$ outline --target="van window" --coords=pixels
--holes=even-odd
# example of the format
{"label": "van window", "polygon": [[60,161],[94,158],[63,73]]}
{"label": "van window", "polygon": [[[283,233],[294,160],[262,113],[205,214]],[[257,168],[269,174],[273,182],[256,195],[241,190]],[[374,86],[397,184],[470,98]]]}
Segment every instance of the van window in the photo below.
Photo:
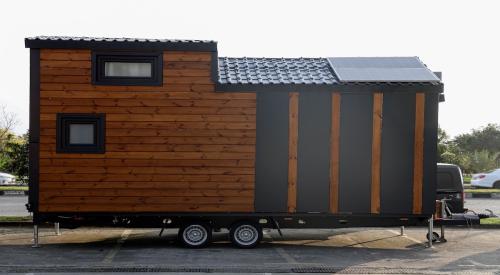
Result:
{"label": "van window", "polygon": [[451,173],[442,171],[444,172],[438,172],[437,187],[438,190],[444,190],[448,189],[448,190],[452,189],[453,190],[457,188],[454,183],[453,180],[453,176]]}

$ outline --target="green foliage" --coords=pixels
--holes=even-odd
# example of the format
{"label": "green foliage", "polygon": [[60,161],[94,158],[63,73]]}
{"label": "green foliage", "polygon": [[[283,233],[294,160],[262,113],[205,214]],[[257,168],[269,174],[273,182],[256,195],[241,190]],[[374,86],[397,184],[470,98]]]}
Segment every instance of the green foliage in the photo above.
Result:
{"label": "green foliage", "polygon": [[27,191],[29,190],[28,186],[0,186],[0,191]]}
{"label": "green foliage", "polygon": [[0,222],[30,222],[32,221],[32,217],[30,216],[0,216]]}
{"label": "green foliage", "polygon": [[28,134],[19,137],[12,134],[9,134],[3,142],[2,146],[2,150],[0,156],[0,170],[16,175],[19,182],[28,183],[29,177],[29,138]]}
{"label": "green foliage", "polygon": [[473,129],[471,133],[462,134],[457,136],[453,141],[460,149],[466,152],[482,151],[484,150],[488,151],[492,153],[500,152],[500,126],[495,124],[488,124],[487,126],[479,129]]}
{"label": "green foliage", "polygon": [[490,225],[500,225],[500,218],[489,218],[485,219],[481,219],[480,222],[481,225],[485,224]]}
{"label": "green foliage", "polygon": [[500,126],[493,124],[488,124],[487,126],[479,129],[475,129],[470,133],[460,135],[451,140],[443,129],[438,128],[438,162],[455,164],[460,166],[465,173],[473,173],[482,172],[500,167]]}
{"label": "green foliage", "polygon": [[500,153],[491,153],[487,150],[483,150],[479,151],[470,152],[466,163],[463,163],[467,166],[466,169],[470,171],[475,172],[488,171],[497,168],[497,159]]}

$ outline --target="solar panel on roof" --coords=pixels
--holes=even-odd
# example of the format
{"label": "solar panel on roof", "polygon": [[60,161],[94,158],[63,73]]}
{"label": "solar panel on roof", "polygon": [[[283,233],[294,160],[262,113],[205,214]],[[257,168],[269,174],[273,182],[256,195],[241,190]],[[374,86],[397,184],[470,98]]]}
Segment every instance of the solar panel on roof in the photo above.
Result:
{"label": "solar panel on roof", "polygon": [[441,80],[431,71],[416,57],[339,57],[335,58],[328,58],[330,65],[341,82],[438,82]]}

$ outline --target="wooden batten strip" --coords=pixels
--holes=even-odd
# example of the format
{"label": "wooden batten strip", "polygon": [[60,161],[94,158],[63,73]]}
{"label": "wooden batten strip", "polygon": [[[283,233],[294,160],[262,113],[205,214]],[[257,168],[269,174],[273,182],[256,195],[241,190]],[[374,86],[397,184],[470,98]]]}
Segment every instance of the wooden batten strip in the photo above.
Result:
{"label": "wooden batten strip", "polygon": [[371,213],[378,214],[380,213],[380,174],[381,146],[382,119],[383,93],[374,93],[373,108],[373,119],[372,142],[372,156],[371,177],[372,175],[371,184]]}
{"label": "wooden batten strip", "polygon": [[338,202],[339,180],[339,168],[340,136],[340,106],[341,96],[339,92],[334,92],[332,95],[331,126],[331,132],[330,136],[331,140],[330,149],[330,194],[329,208],[331,213],[338,213]]}
{"label": "wooden batten strip", "polygon": [[415,126],[414,149],[413,186],[413,214],[422,214],[422,202],[423,180],[423,172],[424,150],[424,123],[425,101],[425,93],[420,92],[416,94],[415,117]]}
{"label": "wooden batten strip", "polygon": [[297,190],[297,157],[298,135],[298,105],[299,95],[296,91],[289,94],[289,148],[288,171],[288,195],[287,206],[288,212],[296,212]]}

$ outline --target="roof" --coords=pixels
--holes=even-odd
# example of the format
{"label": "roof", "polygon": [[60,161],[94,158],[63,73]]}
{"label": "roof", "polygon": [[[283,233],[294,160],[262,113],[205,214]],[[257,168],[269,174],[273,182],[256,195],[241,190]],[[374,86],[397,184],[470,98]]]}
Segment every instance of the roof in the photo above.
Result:
{"label": "roof", "polygon": [[437,75],[429,70],[417,57],[345,57],[323,58],[252,58],[244,57],[240,58],[228,57],[217,58],[217,42],[210,40],[182,40],[170,39],[126,38],[77,37],[63,36],[38,36],[26,38],[25,42],[26,48],[73,49],[118,50],[168,50],[191,51],[207,51],[212,52],[213,60],[217,60],[218,64],[212,63],[212,73],[218,89],[222,91],[253,90],[260,90],[281,88],[287,90],[312,88],[330,90],[335,85],[358,84],[383,85],[436,85],[442,90],[441,82]]}
{"label": "roof", "polygon": [[440,82],[440,79],[423,64],[418,57],[335,57],[328,58],[333,70],[341,82],[427,82]]}
{"label": "roof", "polygon": [[218,59],[219,79],[219,84],[336,84],[337,80],[325,58],[249,58],[245,57],[241,58],[235,58],[223,57]]}
{"label": "roof", "polygon": [[88,48],[97,49],[155,49],[178,50],[207,51],[217,51],[217,42],[212,40],[189,40],[167,39],[135,38],[113,38],[91,37],[52,36],[37,36],[25,38],[25,46],[28,48],[61,48],[84,49]]}

